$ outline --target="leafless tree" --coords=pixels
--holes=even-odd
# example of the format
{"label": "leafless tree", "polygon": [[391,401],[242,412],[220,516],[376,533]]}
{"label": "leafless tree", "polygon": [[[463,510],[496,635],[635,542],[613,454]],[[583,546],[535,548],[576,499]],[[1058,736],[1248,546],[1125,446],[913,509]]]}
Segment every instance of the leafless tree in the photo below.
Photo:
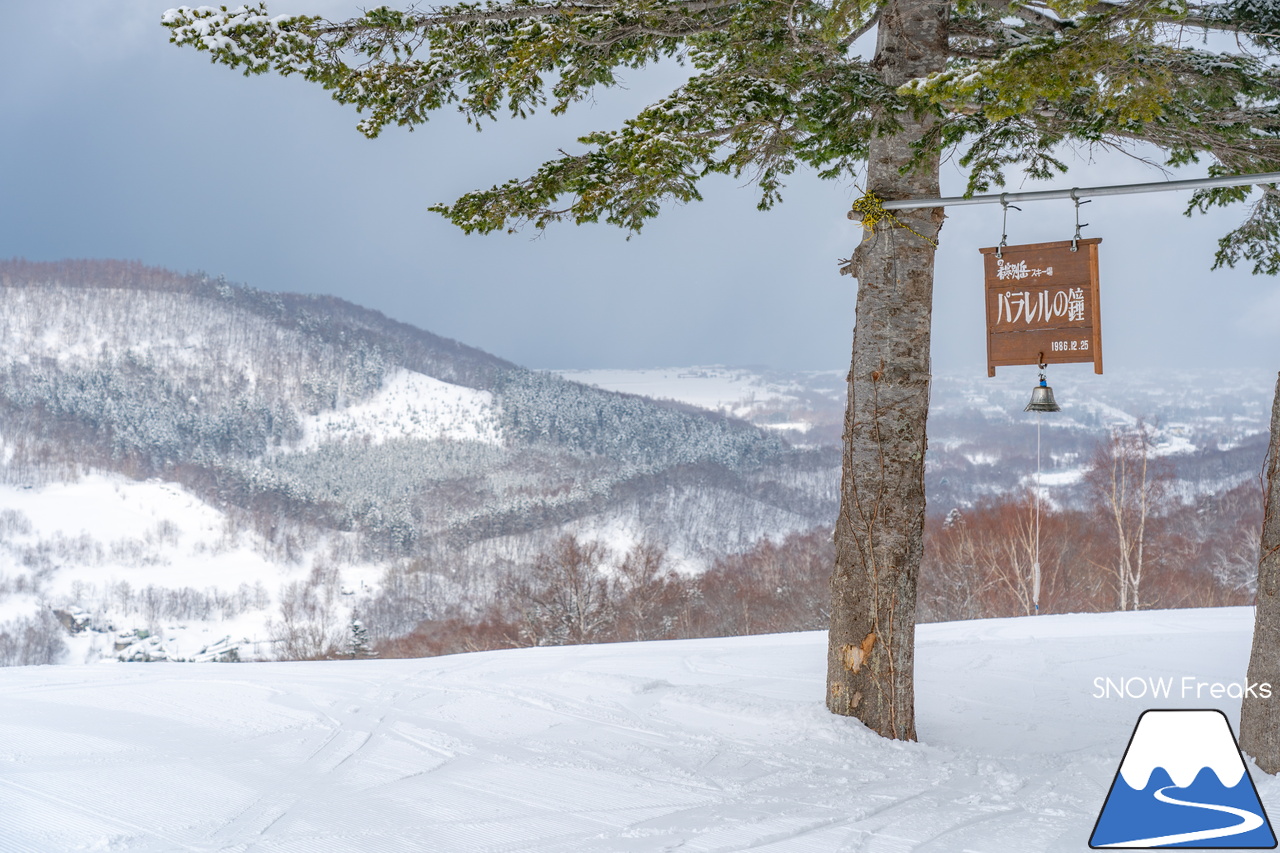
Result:
{"label": "leafless tree", "polygon": [[278,656],[285,660],[308,660],[330,656],[342,641],[343,629],[337,614],[336,599],[338,583],[336,570],[317,565],[306,582],[292,582],[281,588],[279,608],[281,621],[270,625],[271,636]]}
{"label": "leafless tree", "polygon": [[616,583],[618,595],[617,620],[621,639],[647,640],[663,638],[669,629],[662,615],[668,583],[665,570],[666,550],[659,545],[649,542],[639,542],[626,553],[616,569]]}
{"label": "leafless tree", "polygon": [[1169,498],[1172,475],[1167,464],[1153,454],[1153,429],[1140,421],[1132,430],[1114,429],[1109,438],[1100,442],[1095,450],[1086,480],[1104,516],[1114,530],[1116,547],[1114,567],[1118,610],[1140,609],[1143,573],[1148,561],[1151,521],[1166,505]]}
{"label": "leafless tree", "polygon": [[608,548],[596,541],[581,542],[575,535],[567,534],[556,541],[550,549],[537,558],[528,577],[517,579],[510,587],[514,604],[520,612],[523,632],[534,645],[556,645],[590,643],[600,640],[611,627],[615,619],[614,584],[603,570],[609,556]]}
{"label": "leafless tree", "polygon": [[66,655],[66,647],[59,622],[47,607],[43,607],[33,616],[19,618],[0,624],[0,666],[48,665],[57,663]]}

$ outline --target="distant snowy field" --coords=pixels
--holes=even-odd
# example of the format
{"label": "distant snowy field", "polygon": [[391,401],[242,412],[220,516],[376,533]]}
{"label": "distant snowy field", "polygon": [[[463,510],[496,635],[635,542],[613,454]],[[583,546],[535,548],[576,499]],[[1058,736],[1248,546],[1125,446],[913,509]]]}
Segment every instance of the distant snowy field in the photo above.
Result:
{"label": "distant snowy field", "polygon": [[[845,395],[844,372],[834,371],[779,372],[716,365],[672,368],[561,370],[554,371],[563,378],[613,391],[640,395],[661,400],[674,400],[751,421],[758,426],[782,431],[795,440],[809,431],[815,410],[828,413],[841,413]],[[800,419],[787,421],[776,418],[781,411]]]}
{"label": "distant snowy field", "polygon": [[697,366],[672,368],[559,370],[555,372],[567,379],[611,390],[659,399],[672,399],[713,410],[730,412],[744,417],[753,402],[768,400],[790,400],[802,388],[794,382],[771,381],[756,370],[719,366]]}
{"label": "distant snowy field", "polygon": [[[919,744],[889,742],[824,709],[825,635],[818,633],[640,644],[528,649],[419,660],[253,664],[115,664],[0,669],[0,851],[486,851],[865,851],[869,853],[1083,851],[1138,714],[1148,707],[1221,707],[1236,726],[1238,700],[1094,698],[1094,679],[1152,677],[1236,684],[1245,674],[1252,627],[1250,608],[1024,618],[922,626],[918,634]],[[1271,815],[1280,814],[1280,783],[1251,770]]]}

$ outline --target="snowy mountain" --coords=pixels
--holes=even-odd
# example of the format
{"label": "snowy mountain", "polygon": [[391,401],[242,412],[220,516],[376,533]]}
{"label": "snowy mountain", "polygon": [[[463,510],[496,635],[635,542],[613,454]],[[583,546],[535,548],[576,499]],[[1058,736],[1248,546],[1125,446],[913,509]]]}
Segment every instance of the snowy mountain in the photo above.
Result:
{"label": "snowy mountain", "polygon": [[[640,541],[660,541],[674,566],[696,571],[718,555],[745,550],[763,537],[810,529],[834,516],[834,452],[794,449],[776,434],[719,413],[592,388],[524,368],[334,298],[261,292],[220,281],[118,262],[35,263],[0,261],[0,638],[0,663],[25,658],[11,638],[45,630],[31,621],[42,601],[61,611],[84,655],[136,654],[142,658],[199,656],[228,636],[245,637],[240,650],[256,655],[293,588],[296,607],[342,626],[351,610],[401,611],[394,630],[405,630],[443,607],[492,596],[507,577],[567,530],[624,551]],[[431,593],[409,606],[381,600],[387,571]],[[370,626],[380,638],[393,628]]]}
{"label": "snowy mountain", "polygon": [[[184,850],[374,851],[612,853],[670,850],[787,852],[855,850],[877,853],[1061,853],[1085,850],[1135,723],[1152,700],[1095,696],[1094,678],[1194,677],[1210,683],[1235,684],[1244,679],[1253,625],[1249,608],[1019,618],[919,626],[916,659],[919,744],[888,741],[824,709],[825,639],[823,632],[704,640],[525,649],[414,660],[252,664],[9,668],[0,675],[0,850],[105,850],[135,853]],[[1159,699],[1159,707],[1220,708],[1235,722],[1240,700]],[[1250,768],[1267,812],[1280,814],[1280,781]]]}
{"label": "snowy mountain", "polygon": [[[658,545],[667,569],[694,575],[724,556],[830,524],[836,513],[844,382],[842,371],[795,373],[716,367],[553,373],[532,371],[337,299],[260,291],[121,262],[29,263],[0,261],[0,664],[119,657],[141,660],[269,656],[282,633],[310,637],[306,650],[341,642],[354,612],[366,617],[375,642],[405,635],[426,620],[476,617],[564,533],[608,546],[615,566],[636,546]],[[1044,421],[1044,485],[1054,506],[1078,505],[1090,448],[1116,424],[1154,423],[1155,453],[1174,465],[1180,498],[1189,502],[1256,478],[1265,449],[1270,387],[1266,374],[1184,374],[1152,380],[1063,373],[1053,377],[1065,411]],[[1021,410],[1032,377],[1005,370],[999,379],[938,377],[934,383],[926,482],[931,508],[940,517],[993,496],[1021,493],[1035,476],[1035,426]],[[1207,567],[1239,587],[1236,568],[1250,559],[1206,553]],[[1210,505],[1198,517],[1197,543],[1225,524]]]}

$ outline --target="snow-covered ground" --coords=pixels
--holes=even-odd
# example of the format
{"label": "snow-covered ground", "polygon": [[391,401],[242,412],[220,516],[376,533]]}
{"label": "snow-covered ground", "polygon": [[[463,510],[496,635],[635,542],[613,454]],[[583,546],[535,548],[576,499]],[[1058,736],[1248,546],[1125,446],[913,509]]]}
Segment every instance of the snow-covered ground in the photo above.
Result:
{"label": "snow-covered ground", "polygon": [[558,370],[554,371],[566,379],[611,390],[659,399],[671,399],[708,409],[728,412],[744,418],[756,402],[795,400],[794,394],[801,389],[794,382],[769,380],[757,370],[719,366],[668,367],[667,368]]}
{"label": "snow-covered ground", "polygon": [[817,423],[829,423],[842,416],[846,391],[843,371],[779,371],[751,368],[738,368],[716,365],[666,368],[555,370],[557,374],[567,379],[613,391],[640,395],[660,400],[674,400],[746,420],[760,427],[780,433],[795,446],[812,446],[812,431]]}
{"label": "snow-covered ground", "polygon": [[[137,586],[152,584],[175,587],[220,585],[230,588],[275,575],[274,566],[247,546],[247,537],[236,534],[223,513],[178,484],[159,480],[137,481],[116,473],[94,472],[69,482],[57,482],[34,487],[0,486],[0,512],[9,512],[10,529],[0,549],[0,574],[23,572],[23,562],[34,562],[23,549],[34,548],[59,541],[69,556],[51,555],[50,559],[58,569],[64,564],[93,569],[94,577],[79,576],[82,582],[126,581]],[[57,582],[70,584],[72,579],[59,577]],[[55,592],[66,592],[60,585]]]}
{"label": "snow-covered ground", "polygon": [[[530,649],[419,660],[256,664],[113,664],[0,670],[0,851],[481,851],[865,851],[869,853],[1084,850],[1139,713],[1149,707],[1219,707],[1237,725],[1239,701],[1180,695],[1183,681],[1232,684],[1244,678],[1252,628],[1250,608],[1008,619],[920,627],[917,688],[920,743],[889,742],[824,709],[825,635],[818,633],[640,644]],[[1173,679],[1172,698],[1097,698],[1099,678],[1125,682],[1131,694],[1146,677]],[[1265,806],[1280,814],[1280,782],[1252,770]]]}
{"label": "snow-covered ground", "polygon": [[491,393],[444,382],[423,374],[401,369],[386,377],[380,390],[367,400],[342,409],[328,410],[303,421],[303,439],[289,450],[300,451],[313,450],[327,442],[362,441],[377,444],[392,439],[438,440],[443,439],[480,441],[496,444],[502,443],[498,414]]}
{"label": "snow-covered ground", "polygon": [[[0,582],[39,581],[40,594],[0,595],[0,622],[31,616],[46,605],[82,614],[88,629],[67,638],[69,662],[84,663],[119,654],[128,636],[149,631],[147,654],[194,658],[224,640],[230,640],[243,658],[273,657],[268,620],[277,615],[278,593],[282,585],[306,579],[314,564],[344,534],[334,533],[288,560],[272,555],[256,533],[179,484],[157,480],[137,481],[115,473],[91,472],[71,481],[23,487],[0,485]],[[346,625],[350,599],[378,583],[385,566],[353,560],[341,566],[335,579],[346,595],[336,622]]]}

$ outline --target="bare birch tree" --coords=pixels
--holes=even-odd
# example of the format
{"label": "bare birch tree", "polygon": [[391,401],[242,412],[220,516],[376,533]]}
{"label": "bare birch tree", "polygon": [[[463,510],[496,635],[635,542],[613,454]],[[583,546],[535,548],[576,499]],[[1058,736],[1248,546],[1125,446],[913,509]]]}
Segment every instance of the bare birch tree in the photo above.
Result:
{"label": "bare birch tree", "polygon": [[1095,498],[1114,532],[1116,545],[1114,566],[1117,610],[1140,610],[1143,573],[1147,565],[1150,526],[1154,515],[1163,508],[1168,497],[1171,472],[1164,462],[1153,457],[1152,429],[1140,421],[1133,430],[1115,429],[1095,450],[1086,479]]}

